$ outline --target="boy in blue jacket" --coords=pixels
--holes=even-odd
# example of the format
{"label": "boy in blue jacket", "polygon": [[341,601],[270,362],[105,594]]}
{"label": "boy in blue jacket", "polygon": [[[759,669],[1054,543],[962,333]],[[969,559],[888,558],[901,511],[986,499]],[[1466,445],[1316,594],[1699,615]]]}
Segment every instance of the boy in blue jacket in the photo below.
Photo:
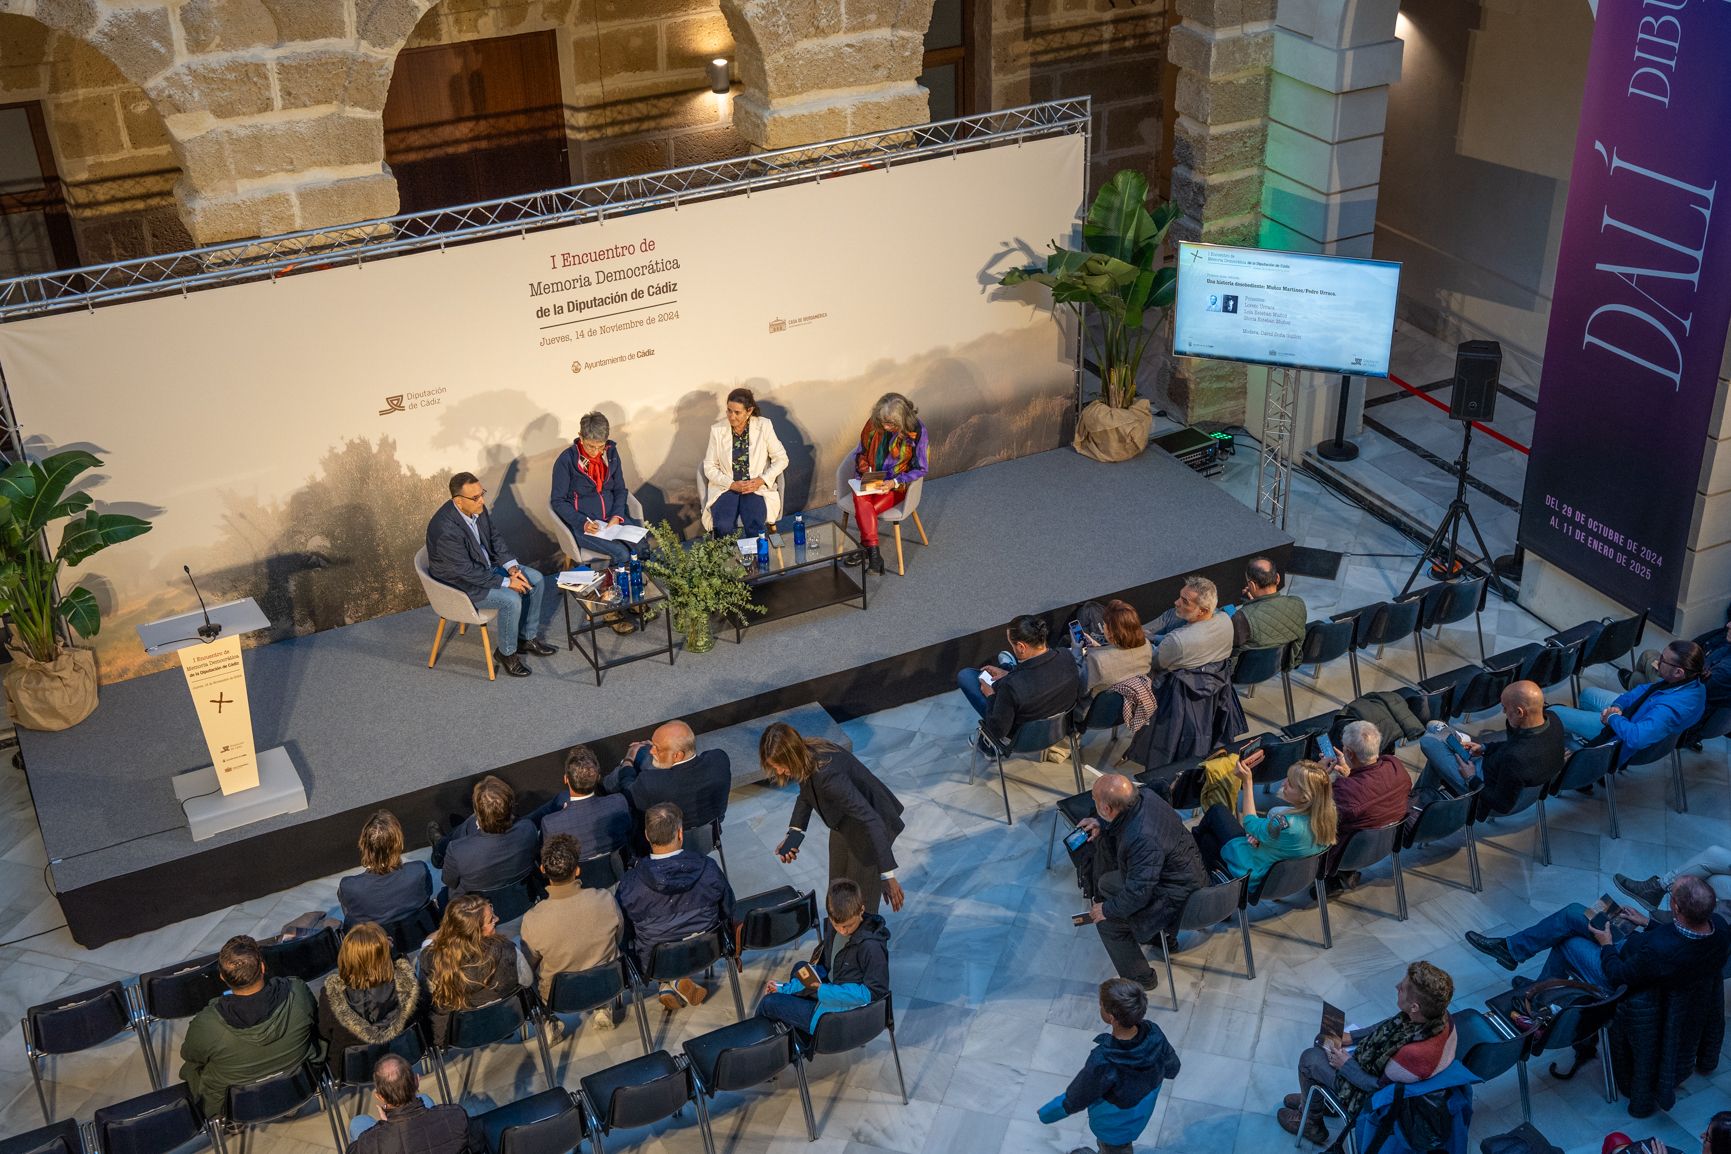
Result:
{"label": "boy in blue jacket", "polygon": [[1065,1092],[1040,1108],[1039,1118],[1048,1125],[1084,1109],[1101,1154],[1131,1154],[1133,1141],[1144,1131],[1152,1115],[1162,1081],[1179,1073],[1180,1059],[1158,1026],[1146,1020],[1147,996],[1137,982],[1113,977],[1099,986],[1100,1013],[1111,1033],[1096,1036],[1094,1049]]}
{"label": "boy in blue jacket", "polygon": [[820,984],[807,989],[796,974],[786,982],[767,981],[757,1013],[809,1034],[820,1016],[827,1012],[861,1007],[889,993],[888,931],[881,916],[866,912],[859,884],[844,878],[832,882],[825,901],[829,917],[823,939],[810,964]]}

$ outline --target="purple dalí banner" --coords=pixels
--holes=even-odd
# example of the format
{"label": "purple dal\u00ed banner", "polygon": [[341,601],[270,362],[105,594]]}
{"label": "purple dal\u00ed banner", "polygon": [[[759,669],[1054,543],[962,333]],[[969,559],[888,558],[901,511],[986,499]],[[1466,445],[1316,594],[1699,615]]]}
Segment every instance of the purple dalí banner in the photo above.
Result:
{"label": "purple dal\u00ed banner", "polygon": [[1630,608],[1652,610],[1655,621],[1668,625],[1673,617],[1731,309],[1731,0],[1600,0],[1560,246],[1519,535],[1521,544]]}

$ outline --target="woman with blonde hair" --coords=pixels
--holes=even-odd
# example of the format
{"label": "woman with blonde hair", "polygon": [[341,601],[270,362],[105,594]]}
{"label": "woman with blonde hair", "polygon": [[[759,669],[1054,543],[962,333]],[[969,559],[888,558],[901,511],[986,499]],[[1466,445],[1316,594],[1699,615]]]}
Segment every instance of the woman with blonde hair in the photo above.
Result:
{"label": "woman with blonde hair", "polygon": [[802,737],[791,725],[778,722],[767,727],[760,741],[760,761],[764,771],[779,785],[796,782],[799,789],[787,835],[775,851],[784,864],[795,860],[814,811],[830,830],[829,879],[848,878],[859,887],[866,913],[876,915],[882,898],[887,896],[892,910],[900,911],[905,896],[897,879],[893,841],[903,831],[902,804],[881,780],[849,752],[825,740]]}
{"label": "woman with blonde hair", "polygon": [[517,994],[533,981],[532,969],[514,941],[497,933],[498,922],[490,902],[478,894],[464,894],[450,901],[440,926],[420,956],[431,1005],[430,1021],[434,1045],[442,1046],[446,1041],[451,1013],[474,1008]]}
{"label": "woman with blonde hair", "polygon": [[873,573],[881,574],[885,571],[879,548],[878,515],[902,503],[909,485],[925,476],[928,470],[928,436],[915,406],[902,394],[891,392],[879,397],[862,429],[859,445],[853,453],[855,474],[881,473],[884,478],[852,497],[864,555],[847,559],[849,564],[866,564]]}
{"label": "woman with blonde hair", "polygon": [[327,1045],[331,1073],[342,1078],[344,1049],[387,1042],[411,1026],[421,1008],[421,990],[412,965],[405,959],[392,959],[390,941],[381,927],[372,922],[361,922],[348,929],[339,951],[336,971],[327,978],[318,998],[318,1030]]}
{"label": "woman with blonde hair", "polygon": [[1278,861],[1310,856],[1333,844],[1338,834],[1338,817],[1332,794],[1331,778],[1327,769],[1315,761],[1303,760],[1291,766],[1279,792],[1281,804],[1271,808],[1267,815],[1258,815],[1252,766],[1241,761],[1237,768],[1241,783],[1236,817],[1222,804],[1211,806],[1193,832],[1207,868],[1236,876],[1249,875],[1252,889],[1261,884],[1269,869]]}

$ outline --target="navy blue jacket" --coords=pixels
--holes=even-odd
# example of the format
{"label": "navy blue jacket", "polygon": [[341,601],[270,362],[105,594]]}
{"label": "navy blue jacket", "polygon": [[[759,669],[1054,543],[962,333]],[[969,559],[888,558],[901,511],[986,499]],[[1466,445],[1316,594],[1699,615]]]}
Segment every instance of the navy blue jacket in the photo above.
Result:
{"label": "navy blue jacket", "polygon": [[564,450],[555,461],[550,501],[551,509],[578,537],[583,534],[585,520],[605,522],[616,515],[632,523],[627,506],[627,490],[615,442],[608,440],[604,451],[607,473],[603,487],[599,489],[579,463],[576,443]]}
{"label": "navy blue jacket", "polygon": [[429,574],[441,583],[459,588],[478,604],[487,593],[503,586],[504,579],[493,570],[507,561],[515,559],[491,521],[490,511],[484,509],[478,516],[477,527],[481,540],[486,542],[486,553],[481,549],[463,516],[452,502],[446,501],[430,519],[426,535]]}
{"label": "navy blue jacket", "polygon": [[1158,1026],[1144,1019],[1133,1039],[1121,1042],[1108,1033],[1095,1036],[1095,1048],[1064,1093],[1039,1109],[1040,1120],[1050,1123],[1082,1110],[1087,1110],[1092,1133],[1101,1144],[1130,1146],[1148,1125],[1163,1081],[1180,1073],[1180,1059]]}
{"label": "navy blue jacket", "polygon": [[624,797],[598,794],[574,801],[567,792],[563,792],[531,818],[538,817],[543,847],[555,835],[567,834],[577,839],[583,859],[603,856],[630,847],[633,829],[633,821],[630,806]]}
{"label": "navy blue jacket", "polygon": [[452,897],[467,893],[484,893],[499,889],[527,875],[537,866],[539,838],[534,822],[519,817],[506,832],[498,834],[486,833],[470,823],[459,827],[450,840],[443,856],[441,876]]}
{"label": "navy blue jacket", "polygon": [[639,961],[647,965],[653,945],[678,941],[714,928],[732,929],[735,899],[731,886],[714,861],[687,849],[667,858],[642,858],[628,871],[615,891],[618,903],[634,940]]}
{"label": "navy blue jacket", "polygon": [[633,761],[623,762],[603,782],[605,793],[626,796],[639,820],[654,805],[665,802],[679,806],[687,829],[720,821],[725,817],[732,783],[730,758],[723,749],[700,750],[689,760],[667,769],[654,766],[649,748],[644,746]]}
{"label": "navy blue jacket", "polygon": [[824,966],[828,983],[864,985],[875,999],[884,998],[890,991],[890,975],[887,945],[890,935],[883,918],[879,914],[865,913],[860,925],[842,944],[838,951],[836,944],[837,936],[832,922],[826,920],[822,939],[815,960]]}
{"label": "navy blue jacket", "polygon": [[433,887],[431,871],[423,862],[407,860],[398,869],[382,874],[364,872],[342,878],[339,882],[338,897],[345,928],[364,922],[374,922],[382,926],[415,913],[431,900]]}
{"label": "navy blue jacket", "polygon": [[1711,710],[1731,706],[1731,642],[1726,641],[1726,629],[1720,628],[1703,634],[1694,640],[1705,650],[1706,674],[1705,678],[1706,698],[1706,710]]}

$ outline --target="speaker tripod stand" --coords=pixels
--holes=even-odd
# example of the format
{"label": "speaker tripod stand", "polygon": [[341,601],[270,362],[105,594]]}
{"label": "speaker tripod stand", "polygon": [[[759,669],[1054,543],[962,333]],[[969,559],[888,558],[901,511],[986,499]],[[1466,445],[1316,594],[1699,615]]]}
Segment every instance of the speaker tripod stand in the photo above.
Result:
{"label": "speaker tripod stand", "polygon": [[1466,498],[1470,449],[1473,425],[1469,419],[1461,422],[1463,434],[1460,452],[1454,466],[1457,484],[1456,493],[1437,528],[1422,552],[1399,595],[1405,597],[1427,564],[1440,557],[1440,565],[1446,579],[1457,571],[1460,528],[1463,521],[1470,530],[1483,559],[1490,584],[1505,601],[1510,597],[1495,569],[1490,552],[1478,527]]}

